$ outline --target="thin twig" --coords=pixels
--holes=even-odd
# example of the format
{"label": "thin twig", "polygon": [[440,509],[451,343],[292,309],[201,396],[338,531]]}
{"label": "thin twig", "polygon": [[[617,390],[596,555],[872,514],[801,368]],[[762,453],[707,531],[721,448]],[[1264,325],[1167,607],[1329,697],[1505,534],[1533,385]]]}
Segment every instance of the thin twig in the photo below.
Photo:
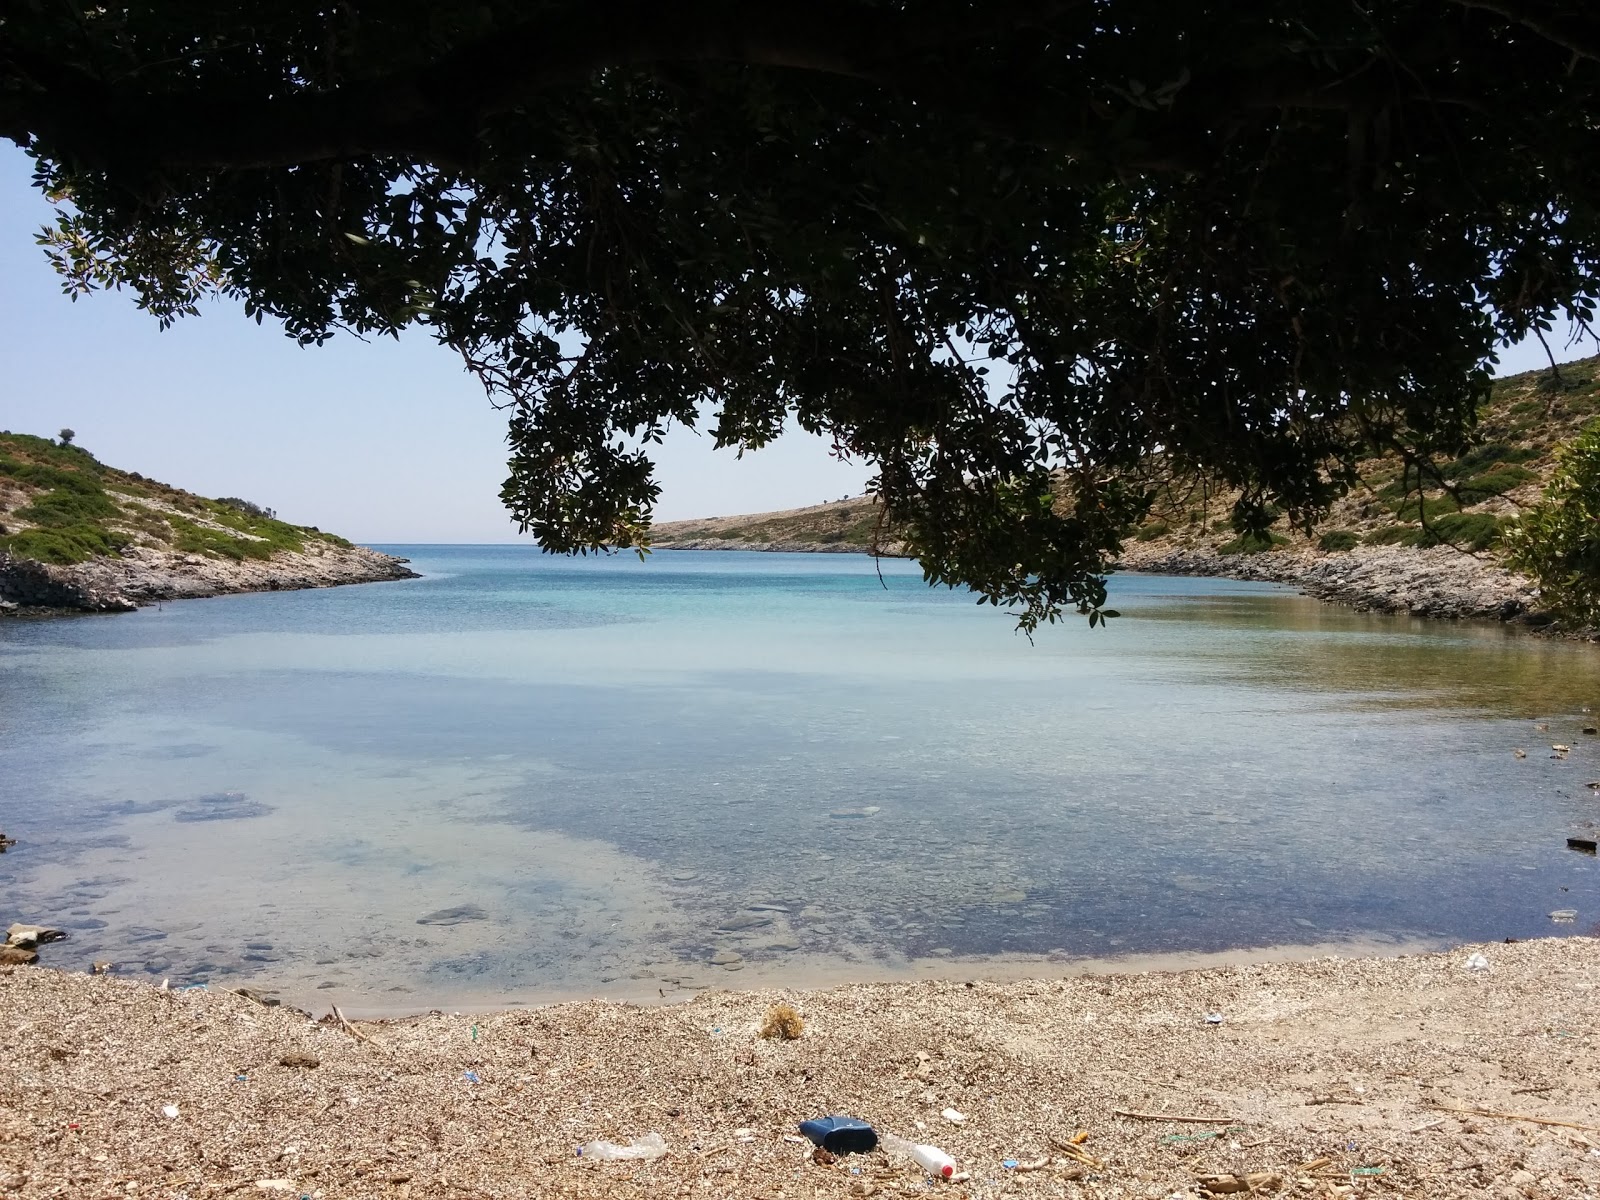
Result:
{"label": "thin twig", "polygon": [[1600,1126],[1585,1124],[1521,1114],[1507,1113],[1475,1107],[1465,1107],[1459,1108],[1441,1104],[1432,1105],[1439,1110],[1453,1113],[1527,1122],[1541,1125],[1582,1130],[1593,1132],[1600,1132]]}
{"label": "thin twig", "polygon": [[1150,1113],[1116,1109],[1112,1115],[1133,1119],[1141,1120],[1204,1124],[1235,1124],[1242,1123],[1237,1118]]}

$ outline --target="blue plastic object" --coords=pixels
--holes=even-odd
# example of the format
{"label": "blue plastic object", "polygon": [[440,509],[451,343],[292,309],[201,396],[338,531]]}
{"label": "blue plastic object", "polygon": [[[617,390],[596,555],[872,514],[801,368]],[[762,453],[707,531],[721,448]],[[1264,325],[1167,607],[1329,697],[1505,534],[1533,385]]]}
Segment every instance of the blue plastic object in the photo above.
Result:
{"label": "blue plastic object", "polygon": [[878,1137],[874,1129],[865,1121],[846,1115],[837,1114],[800,1122],[799,1131],[817,1145],[834,1154],[865,1153],[874,1149],[878,1143]]}

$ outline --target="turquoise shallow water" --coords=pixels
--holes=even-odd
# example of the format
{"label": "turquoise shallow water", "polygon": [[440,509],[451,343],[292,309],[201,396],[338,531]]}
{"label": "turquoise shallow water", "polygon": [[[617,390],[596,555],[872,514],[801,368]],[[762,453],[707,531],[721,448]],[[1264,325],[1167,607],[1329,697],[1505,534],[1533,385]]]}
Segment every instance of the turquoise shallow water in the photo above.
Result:
{"label": "turquoise shallow water", "polygon": [[1600,739],[1580,733],[1600,695],[1600,653],[1492,628],[1353,614],[1268,585],[1145,577],[1115,579],[1114,602],[1126,615],[1101,632],[1074,621],[1027,642],[1004,615],[923,583],[913,565],[857,557],[664,552],[649,559],[552,560],[522,547],[400,547],[426,578],[400,583],[176,603],[123,616],[0,623],[0,825],[23,843],[0,861],[1,916],[67,925],[74,937],[47,950],[57,966],[112,959],[121,969],[189,981],[264,983],[300,1000],[393,1006],[599,993],[674,996],[697,987],[884,974],[993,957],[1052,960],[1334,942],[1442,942],[1586,931],[1600,919],[1596,861],[1565,849],[1565,838],[1600,823]]}

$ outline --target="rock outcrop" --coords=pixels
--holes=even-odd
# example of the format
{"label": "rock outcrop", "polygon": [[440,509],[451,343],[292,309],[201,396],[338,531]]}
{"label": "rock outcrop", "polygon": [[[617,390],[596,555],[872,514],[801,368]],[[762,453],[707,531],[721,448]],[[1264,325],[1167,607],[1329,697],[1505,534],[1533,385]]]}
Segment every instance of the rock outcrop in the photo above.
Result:
{"label": "rock outcrop", "polygon": [[0,607],[119,613],[159,601],[255,591],[296,590],[417,577],[405,560],[364,547],[309,541],[303,551],[282,551],[266,559],[235,560],[135,545],[116,557],[99,557],[74,565],[51,565],[0,553]]}
{"label": "rock outcrop", "polygon": [[1449,547],[1417,548],[1373,546],[1338,552],[1283,550],[1253,554],[1221,554],[1202,548],[1148,547],[1137,544],[1126,547],[1122,569],[1154,574],[1213,576],[1290,584],[1319,599],[1347,604],[1360,610],[1401,613],[1432,617],[1539,621],[1534,614],[1538,593],[1532,582],[1487,560]]}

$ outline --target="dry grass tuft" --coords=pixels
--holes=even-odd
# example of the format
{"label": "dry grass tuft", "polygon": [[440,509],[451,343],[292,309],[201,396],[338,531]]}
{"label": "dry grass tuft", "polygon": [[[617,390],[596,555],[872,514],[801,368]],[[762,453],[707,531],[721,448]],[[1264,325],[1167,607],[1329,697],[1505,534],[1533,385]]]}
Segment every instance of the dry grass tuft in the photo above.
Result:
{"label": "dry grass tuft", "polygon": [[760,1036],[765,1039],[778,1038],[785,1040],[794,1040],[799,1038],[803,1032],[804,1022],[799,1012],[792,1006],[786,1003],[779,1003],[769,1009],[760,1030]]}

